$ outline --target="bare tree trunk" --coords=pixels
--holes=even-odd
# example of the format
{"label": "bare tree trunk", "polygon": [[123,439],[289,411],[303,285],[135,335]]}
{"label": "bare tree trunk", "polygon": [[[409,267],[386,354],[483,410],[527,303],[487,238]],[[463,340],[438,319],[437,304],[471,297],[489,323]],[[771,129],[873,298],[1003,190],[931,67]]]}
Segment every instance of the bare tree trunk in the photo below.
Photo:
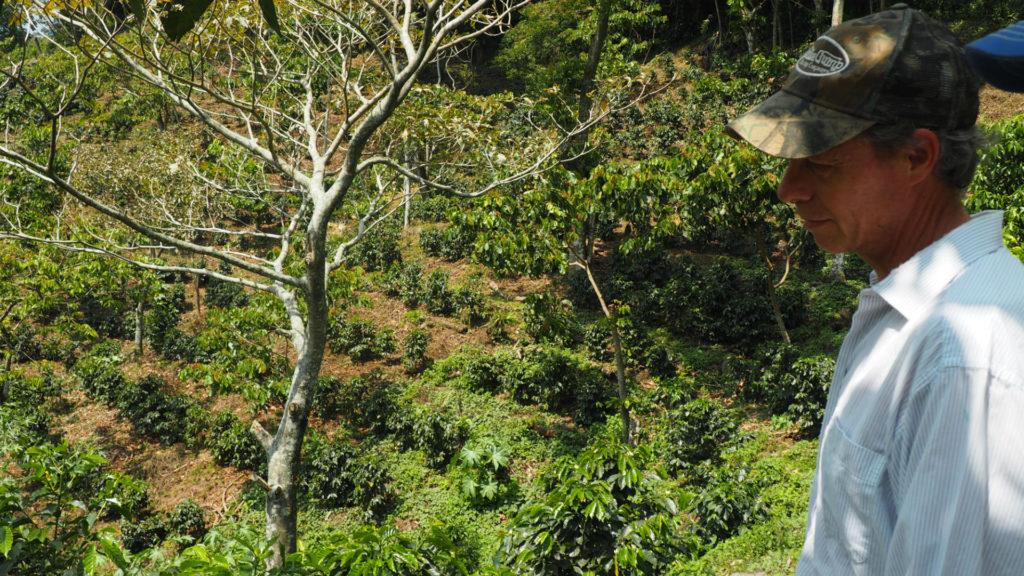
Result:
{"label": "bare tree trunk", "polygon": [[616,368],[617,392],[620,405],[619,410],[623,428],[622,437],[623,442],[628,445],[634,445],[633,422],[626,402],[627,396],[624,354],[619,333],[616,314],[607,304],[592,272],[588,261],[578,261],[577,264],[583,268],[605,316],[610,323],[612,344]]}
{"label": "bare tree trunk", "polygon": [[[587,60],[582,78],[578,104],[578,116],[584,121],[589,118],[592,101],[591,93],[596,85],[596,80],[600,59],[607,36],[612,0],[598,0],[598,8],[596,28],[589,47]],[[567,143],[567,149],[574,150],[585,149],[589,136],[590,130],[588,126]]]}
{"label": "bare tree trunk", "polygon": [[781,26],[779,12],[779,0],[772,0],[772,48],[778,48],[781,44]]}
{"label": "bare tree trunk", "polygon": [[[407,175],[403,177],[403,202],[404,206],[403,223],[403,230],[407,231],[410,225],[412,196],[412,179]],[[403,161],[410,170],[414,170],[413,161],[417,155],[407,150],[403,154]]]}
{"label": "bare tree trunk", "polygon": [[716,17],[718,22],[718,35],[717,44],[720,46],[724,40],[725,36],[724,22],[721,15],[721,12],[718,0],[715,0],[714,4],[716,13]]}
{"label": "bare tree trunk", "polygon": [[145,324],[144,309],[144,304],[141,299],[136,303],[135,312],[135,353],[137,359],[142,357],[144,350],[144,328]]}
{"label": "bare tree trunk", "polygon": [[[777,287],[781,282],[777,285],[774,278],[774,265],[768,252],[762,231],[758,230],[755,234],[755,238],[763,261],[765,262],[769,272],[768,287],[768,293],[773,312],[774,318],[782,340],[787,344],[791,344],[791,339],[785,324],[777,294]],[[785,278],[781,281],[784,282]]]}
{"label": "bare tree trunk", "polygon": [[[266,481],[262,483],[267,491],[266,508],[266,537],[269,542],[276,542],[273,548],[274,556],[268,560],[268,567],[280,566],[284,557],[297,550],[297,491],[301,452],[312,408],[314,394],[325,351],[329,310],[326,286],[326,217],[319,220],[323,223],[318,226],[316,214],[309,228],[310,245],[307,252],[308,270],[305,299],[308,308],[306,326],[301,337],[292,336],[297,353],[297,361],[293,373],[289,397],[276,434],[270,435],[257,421],[253,422],[252,431],[260,441],[267,455],[268,469]],[[292,305],[293,330],[301,322],[297,307]]]}
{"label": "bare tree trunk", "polygon": [[201,305],[200,282],[200,277],[197,273],[195,276],[194,288],[195,298],[195,304],[196,312],[199,313],[201,312]]}
{"label": "bare tree trunk", "polygon": [[844,0],[834,0],[832,18],[831,25],[835,26],[843,22]]}

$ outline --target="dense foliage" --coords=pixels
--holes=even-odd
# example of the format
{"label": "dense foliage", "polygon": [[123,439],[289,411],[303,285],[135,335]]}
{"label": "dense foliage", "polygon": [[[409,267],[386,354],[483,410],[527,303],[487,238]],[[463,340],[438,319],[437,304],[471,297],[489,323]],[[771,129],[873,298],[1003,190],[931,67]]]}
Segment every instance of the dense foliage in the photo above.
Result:
{"label": "dense foliage", "polygon": [[[800,2],[547,0],[523,9],[504,37],[479,39],[471,56],[435,61],[372,149],[408,162],[393,182],[372,171],[357,180],[352,200],[336,210],[328,242],[346,248],[329,278],[325,361],[312,388],[313,408],[298,463],[300,547],[277,567],[266,568],[272,551],[261,524],[268,492],[266,450],[253,432],[292,410],[290,328],[280,303],[246,284],[198,274],[203,271],[250,280],[248,270],[196,255],[151,248],[128,235],[117,239],[150,262],[179,268],[157,274],[89,254],[90,233],[100,234],[110,221],[68,203],[66,195],[27,172],[0,163],[0,216],[7,227],[40,232],[75,221],[79,235],[62,247],[4,241],[0,250],[0,413],[0,574],[138,575],[283,574],[519,575],[791,573],[799,549],[816,444],[835,355],[866,277],[863,263],[851,256],[843,279],[828,276],[829,260],[800,231],[792,211],[773,198],[783,166],[718,133],[722,121],[776,89],[796,54],[828,18]],[[190,120],[166,97],[98,64],[62,122],[79,144],[57,150],[48,161],[59,174],[74,173],[120,209],[137,208],[152,196],[169,201],[148,208],[189,215],[188,232],[240,255],[253,244],[274,245],[282,213],[301,207],[286,178]],[[456,198],[422,184],[429,177],[443,184],[475,184],[469,166],[502,174],[505,154],[572,118],[602,4],[612,9],[599,75],[603,88],[639,98],[637,104],[608,112],[587,134],[590,155],[474,198]],[[0,6],[0,49],[33,54],[19,81],[0,84],[0,112],[25,155],[45,160],[54,125],[39,105],[64,89],[54,79],[73,68],[72,50],[40,53],[9,20],[10,5]],[[966,198],[970,209],[1006,209],[1008,246],[1024,256],[1024,120],[1013,117],[986,127],[995,139]],[[921,6],[971,35],[1016,17],[1021,3],[934,1]],[[221,200],[213,187],[173,204],[189,170],[210,181],[229,175],[250,192]],[[334,98],[315,68],[284,49],[290,71],[309,70],[317,101]],[[376,207],[373,190],[399,184],[409,191],[400,202]],[[171,483],[195,484],[196,495],[170,503]],[[301,269],[301,251],[273,263],[289,273]],[[371,208],[395,215],[380,223],[359,219]],[[616,390],[616,352],[621,354],[625,387]],[[876,3],[847,2],[848,18]],[[306,249],[300,225],[287,239]],[[635,426],[630,442],[618,441],[625,426]],[[275,105],[295,95],[265,94]],[[243,239],[225,231],[255,230]]]}

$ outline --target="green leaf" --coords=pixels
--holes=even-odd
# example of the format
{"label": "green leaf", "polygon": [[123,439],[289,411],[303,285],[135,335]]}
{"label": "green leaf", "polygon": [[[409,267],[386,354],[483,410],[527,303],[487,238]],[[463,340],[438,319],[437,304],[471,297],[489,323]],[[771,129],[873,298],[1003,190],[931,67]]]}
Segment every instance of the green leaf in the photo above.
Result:
{"label": "green leaf", "polygon": [[129,5],[131,12],[135,17],[136,21],[140,23],[144,21],[146,15],[145,11],[145,7],[144,0],[129,0]]}
{"label": "green leaf", "polygon": [[0,551],[5,557],[9,554],[13,544],[13,530],[7,526],[0,526]]}
{"label": "green leaf", "polygon": [[91,575],[96,573],[98,562],[98,555],[95,543],[92,543],[86,550],[82,562],[84,570],[87,575]]}
{"label": "green leaf", "polygon": [[276,33],[280,34],[280,26],[275,6],[273,0],[259,0],[259,4],[265,20],[270,28]]}
{"label": "green leaf", "polygon": [[103,548],[104,556],[115,564],[119,568],[122,570],[128,570],[128,563],[121,548],[114,542],[110,540],[104,539],[100,541]]}
{"label": "green leaf", "polygon": [[165,32],[171,40],[178,41],[191,31],[212,3],[212,0],[174,0],[168,10],[163,13],[161,17]]}

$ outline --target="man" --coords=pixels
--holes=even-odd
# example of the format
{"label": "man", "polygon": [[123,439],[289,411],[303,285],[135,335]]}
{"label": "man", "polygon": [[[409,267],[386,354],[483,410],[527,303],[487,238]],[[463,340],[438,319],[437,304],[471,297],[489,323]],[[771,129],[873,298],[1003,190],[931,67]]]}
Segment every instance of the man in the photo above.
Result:
{"label": "man", "polygon": [[797,575],[1024,575],[1024,267],[1002,246],[1002,213],[989,211],[969,217],[960,199],[976,168],[980,138],[976,127],[979,81],[968,67],[963,51],[947,27],[902,4],[888,10],[830,28],[799,60],[780,91],[729,124],[729,131],[767,153],[791,159],[777,195],[793,206],[821,248],[831,252],[857,252],[873,269],[871,287],[862,291],[850,331],[840,350],[820,436],[818,462],[811,491],[805,544],[797,567]]}

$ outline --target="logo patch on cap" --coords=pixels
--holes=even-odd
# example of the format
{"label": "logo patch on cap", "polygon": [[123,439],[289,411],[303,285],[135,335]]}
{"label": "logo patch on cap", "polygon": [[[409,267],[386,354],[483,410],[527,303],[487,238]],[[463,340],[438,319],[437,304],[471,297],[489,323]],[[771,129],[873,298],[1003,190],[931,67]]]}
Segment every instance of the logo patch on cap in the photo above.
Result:
{"label": "logo patch on cap", "polygon": [[803,54],[796,64],[796,69],[805,75],[818,77],[838,74],[847,68],[851,62],[849,56],[842,46],[834,40],[826,36],[821,36],[814,45]]}

